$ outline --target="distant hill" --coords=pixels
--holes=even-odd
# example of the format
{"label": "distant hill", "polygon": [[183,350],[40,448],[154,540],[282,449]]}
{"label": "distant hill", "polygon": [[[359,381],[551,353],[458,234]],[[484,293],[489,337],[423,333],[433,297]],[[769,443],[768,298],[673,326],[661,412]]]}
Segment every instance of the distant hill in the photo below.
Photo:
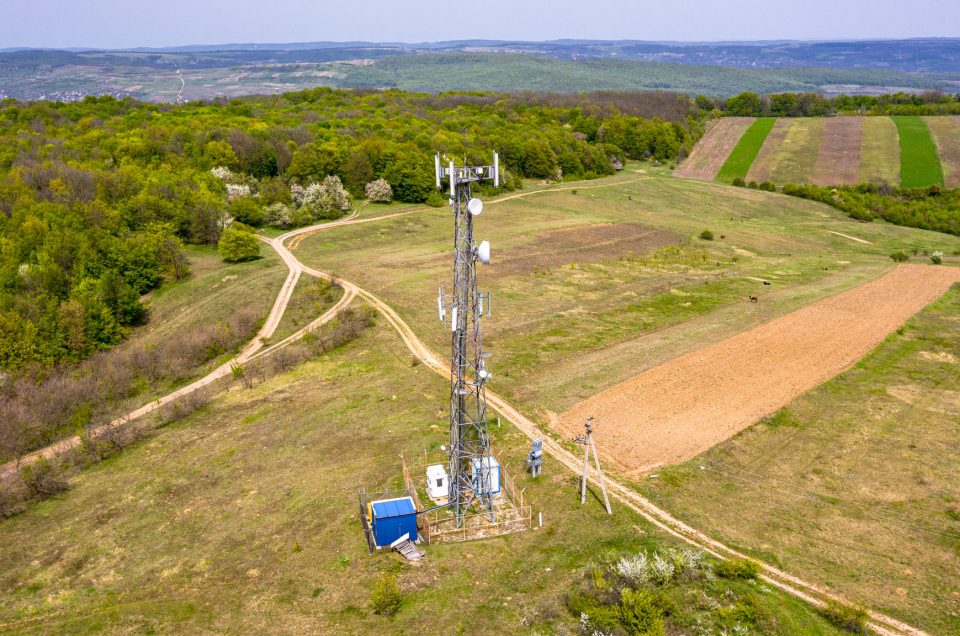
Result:
{"label": "distant hill", "polygon": [[801,91],[872,93],[933,89],[960,91],[960,38],[887,41],[679,43],[627,41],[562,40],[539,42],[477,40],[411,44],[399,43],[336,42],[197,45],[124,51],[19,49],[0,52],[0,98],[74,100],[90,94],[109,94],[155,101],[194,100],[288,91],[317,86],[399,88],[432,92],[451,90],[547,90],[551,91],[626,90],[676,90],[722,97],[748,90],[760,92]]}

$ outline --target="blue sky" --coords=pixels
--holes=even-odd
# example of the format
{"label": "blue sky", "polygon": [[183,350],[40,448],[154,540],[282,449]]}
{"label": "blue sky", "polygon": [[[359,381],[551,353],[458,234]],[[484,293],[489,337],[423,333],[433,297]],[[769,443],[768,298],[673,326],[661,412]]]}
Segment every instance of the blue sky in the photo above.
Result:
{"label": "blue sky", "polygon": [[138,46],[170,46],[196,43],[335,41],[355,40],[416,42],[471,38],[539,40],[563,38],[666,40],[701,41],[775,39],[849,39],[960,36],[960,3],[955,0],[913,0],[909,2],[886,0],[803,0],[780,4],[772,0],[661,0],[657,2],[631,2],[627,0],[555,0],[551,2],[531,2],[524,0],[457,0],[457,7],[473,7],[469,14],[452,15],[451,0],[338,0],[46,0],[3,0],[3,19],[0,23],[0,48],[21,46],[118,48]]}

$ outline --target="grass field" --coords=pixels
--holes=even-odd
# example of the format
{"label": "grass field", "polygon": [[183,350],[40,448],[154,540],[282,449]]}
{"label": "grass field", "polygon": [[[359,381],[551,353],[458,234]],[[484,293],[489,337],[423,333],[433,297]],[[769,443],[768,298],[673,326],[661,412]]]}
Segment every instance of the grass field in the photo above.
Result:
{"label": "grass field", "polygon": [[[424,625],[442,625],[448,633],[570,633],[580,621],[562,608],[563,594],[573,588],[591,563],[670,543],[640,518],[619,506],[610,518],[595,499],[581,507],[574,477],[546,458],[544,475],[536,481],[514,472],[535,510],[543,512],[544,528],[486,541],[428,546],[426,560],[412,567],[395,554],[368,555],[357,515],[356,487],[397,486],[400,451],[411,457],[446,442],[447,382],[423,366],[413,366],[396,336],[383,322],[343,348],[253,388],[232,390],[199,412],[80,475],[71,491],[0,524],[0,630],[26,634],[71,633],[424,633]],[[785,633],[838,634],[806,604],[759,584],[719,582],[702,593],[691,587],[678,593],[712,599],[718,610],[683,606],[684,614],[709,615],[746,596]],[[371,588],[382,572],[397,573],[405,603],[392,620],[371,612]],[[530,442],[506,422],[492,429],[494,446],[512,466],[518,466]]]}
{"label": "grass field", "polygon": [[743,134],[718,173],[716,179],[722,182],[728,183],[736,177],[745,178],[750,168],[776,121],[774,118],[757,118],[754,122]]}
{"label": "grass field", "polygon": [[952,450],[960,443],[955,417],[960,410],[960,376],[955,372],[960,353],[960,285],[920,314],[854,368],[796,400],[772,418],[687,463],[662,471],[658,478],[645,481],[640,489],[697,525],[714,528],[735,545],[750,546],[756,555],[804,576],[816,577],[831,586],[937,634],[960,633],[960,581],[947,573],[960,571],[960,498],[955,487],[960,476],[960,460]]}
{"label": "grass field", "polygon": [[860,166],[860,181],[871,183],[884,183],[896,186],[900,184],[900,166],[899,137],[897,127],[889,117],[863,117]]}
{"label": "grass field", "polygon": [[[658,362],[881,275],[892,263],[887,255],[896,249],[941,250],[948,254],[960,247],[960,238],[886,225],[858,223],[825,206],[790,197],[690,180],[633,172],[631,167],[600,185],[594,181],[563,186],[577,190],[546,191],[487,205],[477,224],[478,238],[492,241],[493,263],[480,269],[480,287],[493,293],[493,318],[484,325],[485,342],[493,353],[494,389],[538,413],[557,412]],[[449,211],[438,209],[368,225],[337,228],[306,239],[297,253],[306,264],[338,273],[378,294],[395,307],[436,352],[449,348],[448,336],[437,320],[433,298],[439,285],[449,285]],[[872,241],[864,245],[833,234],[830,230]],[[704,228],[716,234],[714,242],[696,238]],[[761,303],[746,302],[750,294],[761,294]]]}
{"label": "grass field", "polygon": [[939,157],[944,173],[944,184],[950,188],[960,188],[960,117],[954,116],[952,117],[924,117],[923,120],[930,131],[936,144]]}
{"label": "grass field", "polygon": [[943,173],[935,144],[927,127],[922,118],[918,117],[897,116],[892,118],[897,127],[900,139],[901,159],[901,186],[906,188],[925,187],[936,184],[943,186],[944,181]]}
{"label": "grass field", "polygon": [[[591,564],[666,542],[656,530],[618,505],[610,518],[595,499],[580,507],[574,478],[547,458],[544,476],[535,482],[518,473],[526,497],[544,516],[545,528],[479,543],[432,546],[420,567],[403,566],[396,555],[367,556],[356,515],[356,486],[397,485],[399,451],[411,456],[447,443],[448,382],[414,361],[383,320],[359,339],[315,361],[249,389],[235,388],[192,415],[79,475],[70,491],[0,524],[0,629],[21,633],[166,632],[423,633],[423,624],[442,624],[452,631],[570,633],[578,623],[560,604]],[[499,203],[490,199],[476,222],[477,237],[493,242],[493,265],[479,269],[480,289],[493,291],[493,319],[483,325],[494,378],[490,386],[547,425],[552,414],[647,367],[876,277],[889,268],[891,250],[960,250],[959,238],[879,223],[860,224],[821,204],[775,194],[665,176],[665,169],[632,163],[616,177],[512,194]],[[308,265],[343,276],[383,297],[437,353],[449,350],[449,336],[436,319],[436,286],[450,283],[450,210],[442,208],[317,233],[303,241],[296,253]],[[753,596],[785,634],[836,634],[805,604],[759,586],[729,588],[731,594]],[[398,572],[406,604],[392,621],[371,613],[370,590],[382,571]],[[530,442],[506,421],[492,427],[493,445],[512,466],[520,466]],[[874,561],[850,557],[847,569],[869,573]],[[859,592],[855,582],[845,578],[835,590]],[[725,534],[730,530],[706,519],[704,529]],[[696,238],[705,228],[714,231],[715,241]],[[701,605],[728,603],[723,594]],[[833,231],[870,242],[860,244]]]}
{"label": "grass field", "polygon": [[283,316],[270,341],[272,343],[279,342],[288,336],[307,326],[312,321],[323,314],[339,300],[342,295],[342,289],[330,285],[327,281],[308,276],[301,276],[297,283]]}

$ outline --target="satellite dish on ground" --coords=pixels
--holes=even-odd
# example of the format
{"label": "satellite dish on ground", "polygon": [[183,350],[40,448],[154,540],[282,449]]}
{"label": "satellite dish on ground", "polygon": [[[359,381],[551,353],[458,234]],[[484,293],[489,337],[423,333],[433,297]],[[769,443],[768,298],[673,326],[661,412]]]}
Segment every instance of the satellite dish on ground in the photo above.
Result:
{"label": "satellite dish on ground", "polygon": [[477,256],[480,262],[486,265],[490,263],[490,245],[489,241],[482,241],[477,248]]}
{"label": "satellite dish on ground", "polygon": [[482,213],[483,208],[483,204],[481,200],[477,198],[471,198],[467,204],[467,209],[472,216],[477,216]]}

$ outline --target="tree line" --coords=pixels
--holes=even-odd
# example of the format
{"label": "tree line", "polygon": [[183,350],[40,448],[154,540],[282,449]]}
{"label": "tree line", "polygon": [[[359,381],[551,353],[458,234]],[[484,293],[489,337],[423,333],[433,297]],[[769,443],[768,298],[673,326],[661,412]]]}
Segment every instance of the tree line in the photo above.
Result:
{"label": "tree line", "polygon": [[870,95],[840,95],[828,97],[815,93],[781,93],[762,95],[752,92],[744,92],[724,100],[715,100],[699,95],[695,100],[696,105],[703,110],[715,109],[716,113],[725,116],[813,117],[846,114],[873,115],[960,115],[960,93],[952,95],[941,91],[926,91],[919,93],[901,92],[876,96]]}

